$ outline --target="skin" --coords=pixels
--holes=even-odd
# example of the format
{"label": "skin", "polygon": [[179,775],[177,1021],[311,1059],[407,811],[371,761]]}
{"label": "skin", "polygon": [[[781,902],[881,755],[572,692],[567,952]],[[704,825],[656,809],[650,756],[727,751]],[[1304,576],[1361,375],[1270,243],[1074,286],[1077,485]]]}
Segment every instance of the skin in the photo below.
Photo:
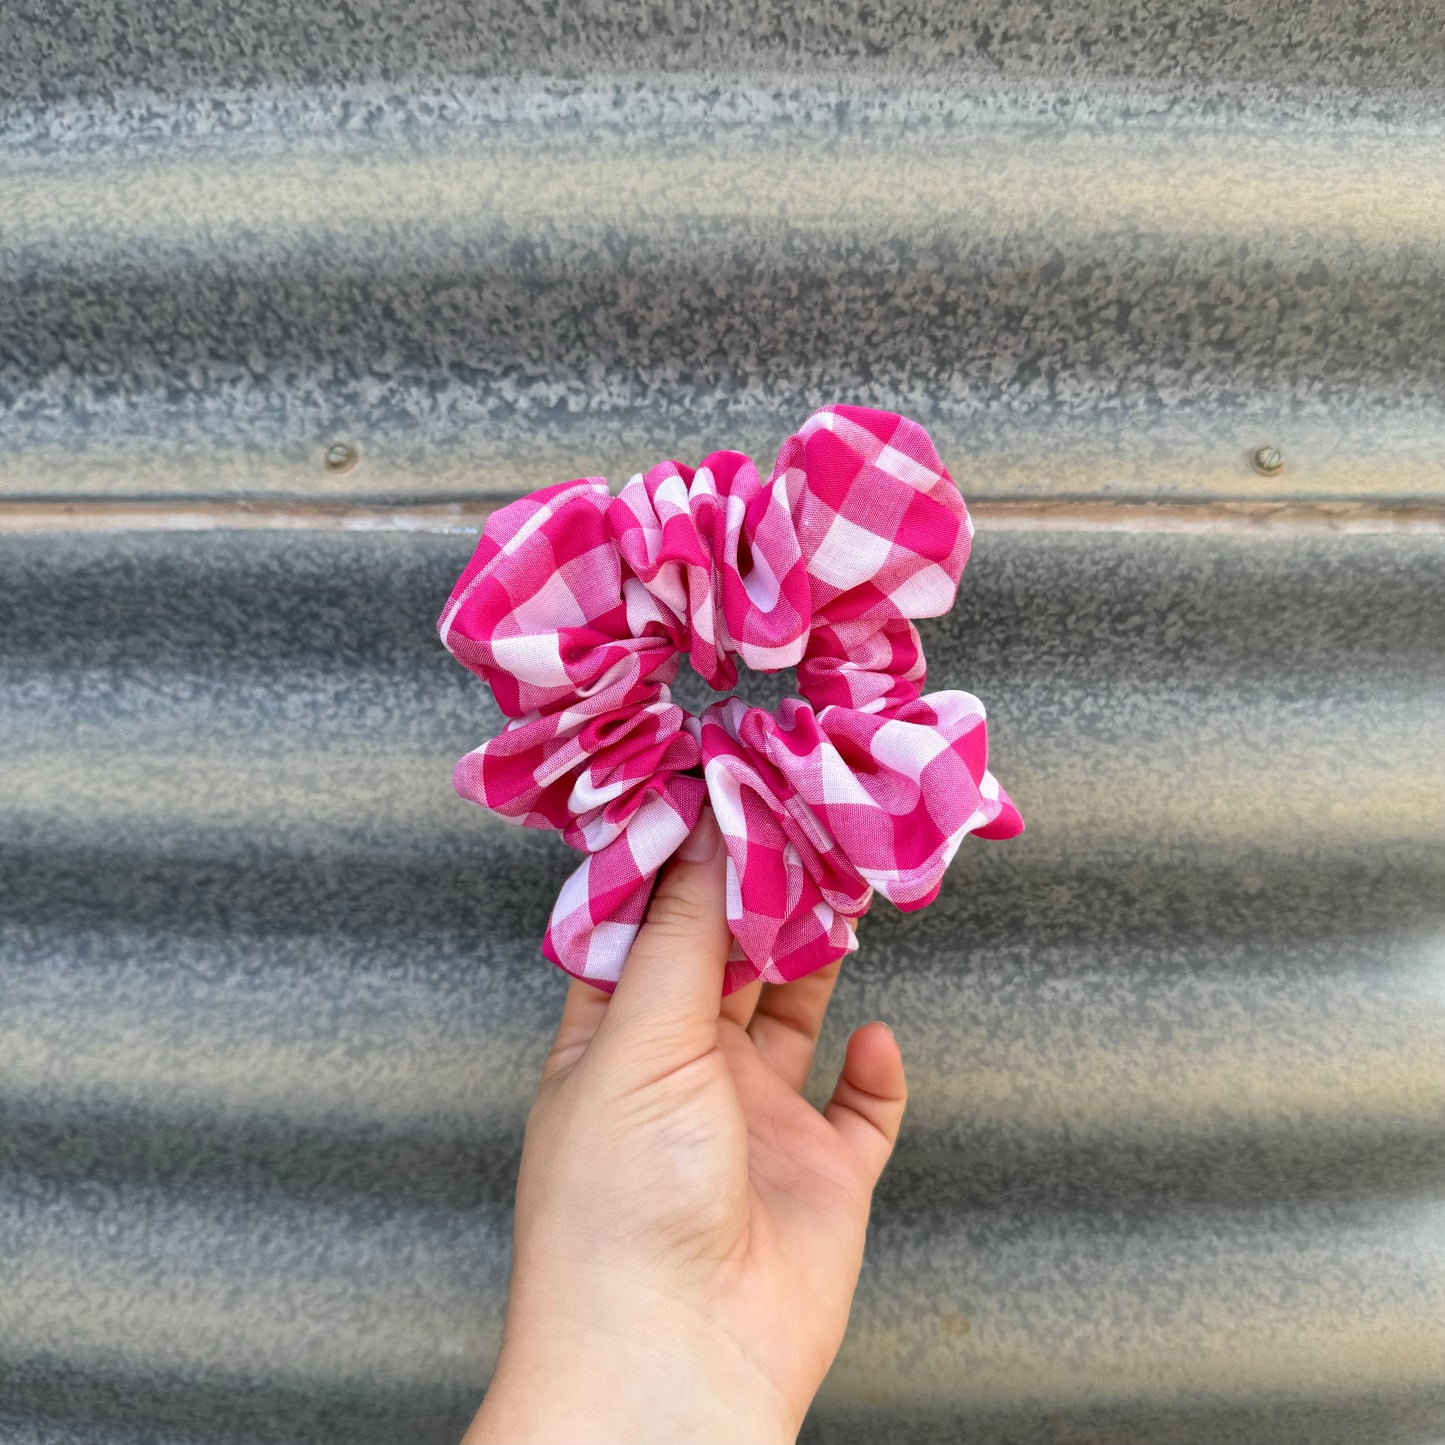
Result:
{"label": "skin", "polygon": [[527,1127],[516,1198],[513,1271],[503,1341],[492,1382],[462,1445],[626,1445],[792,1441],[842,1341],[860,1269],[872,1193],[896,1139],[907,1098],[902,1061],[888,1026],[872,1022],[852,1034],[832,1098],[821,1113],[801,1096],[839,964],[784,986],[755,985],[720,998],[729,938],[725,914],[725,848],[708,809],[663,876],[613,996],[573,980]]}

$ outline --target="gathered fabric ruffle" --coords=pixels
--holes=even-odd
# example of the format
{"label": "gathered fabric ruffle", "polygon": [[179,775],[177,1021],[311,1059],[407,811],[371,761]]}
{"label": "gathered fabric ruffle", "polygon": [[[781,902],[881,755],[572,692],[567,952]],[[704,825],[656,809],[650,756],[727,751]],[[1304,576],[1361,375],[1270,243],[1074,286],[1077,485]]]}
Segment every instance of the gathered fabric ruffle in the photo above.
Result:
{"label": "gathered fabric ruffle", "polygon": [[[548,925],[542,951],[568,972],[610,991],[644,918],[656,875],[711,802],[728,849],[728,918],[734,941],[723,990],[802,977],[858,946],[847,921],[867,911],[875,889],[904,910],[930,903],[963,837],[1008,838],[1024,823],[988,769],[984,707],[968,692],[922,693],[926,666],[914,621],[951,608],[973,534],[966,507],[922,426],[896,414],[842,405],[816,410],[782,448],[766,483],[744,453],[715,451],[696,468],[667,460],[632,478],[614,498],[604,478],[584,478],[544,488],[493,513],[437,624],[454,657],[487,681],[508,721],[500,734],[458,761],[453,780],[459,793],[524,826],[554,829],[587,856],[564,885]],[[760,672],[796,667],[800,694],[772,712],[727,696],[694,717],[671,698],[683,656],[708,684],[725,693],[738,684],[737,662]]]}

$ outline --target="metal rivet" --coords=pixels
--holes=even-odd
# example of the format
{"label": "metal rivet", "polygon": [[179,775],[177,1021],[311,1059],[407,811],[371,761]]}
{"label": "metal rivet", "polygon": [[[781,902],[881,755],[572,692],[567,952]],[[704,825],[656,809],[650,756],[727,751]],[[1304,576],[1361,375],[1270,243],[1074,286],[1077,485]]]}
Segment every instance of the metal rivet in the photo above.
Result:
{"label": "metal rivet", "polygon": [[359,450],[354,444],[343,442],[336,442],[327,447],[324,458],[326,471],[336,474],[345,473],[355,467],[359,459]]}
{"label": "metal rivet", "polygon": [[1266,445],[1254,450],[1250,458],[1251,465],[1257,473],[1268,476],[1278,475],[1284,468],[1284,460],[1281,452],[1276,446]]}

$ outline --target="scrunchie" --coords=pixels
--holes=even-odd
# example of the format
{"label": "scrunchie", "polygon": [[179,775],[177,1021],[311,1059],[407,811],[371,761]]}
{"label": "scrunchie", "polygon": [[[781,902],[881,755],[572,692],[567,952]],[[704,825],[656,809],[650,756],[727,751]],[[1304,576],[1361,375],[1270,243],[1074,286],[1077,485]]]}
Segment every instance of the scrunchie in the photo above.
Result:
{"label": "scrunchie", "polygon": [[[711,802],[727,846],[727,913],[733,940],[723,993],[759,979],[780,983],[805,975],[858,946],[846,919],[864,914],[876,889],[905,911],[930,903],[963,836],[1012,837],[1024,823],[986,767],[985,712],[975,697],[956,690],[921,696],[926,668],[913,618],[942,615],[951,607],[973,533],[965,505],[922,426],[892,413],[842,405],[817,409],[783,446],[766,484],[746,454],[717,450],[695,469],[667,460],[632,478],[614,499],[604,478],[589,477],[548,486],[493,513],[437,624],[446,648],[489,684],[508,722],[500,734],[457,762],[457,792],[524,826],[554,829],[587,856],[562,887],[542,944],[545,955],[568,972],[610,992],[645,915],[656,874]],[[728,696],[693,717],[670,696],[683,652],[703,679],[722,692],[737,684],[736,659],[763,673],[796,666],[800,693],[772,713]]]}

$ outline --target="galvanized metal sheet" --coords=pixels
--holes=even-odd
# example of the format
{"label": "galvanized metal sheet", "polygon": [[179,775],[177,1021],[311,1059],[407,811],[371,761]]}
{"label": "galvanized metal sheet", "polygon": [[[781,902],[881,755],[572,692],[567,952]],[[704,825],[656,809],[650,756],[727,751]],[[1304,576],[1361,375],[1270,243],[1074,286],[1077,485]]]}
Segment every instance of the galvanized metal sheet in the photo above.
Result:
{"label": "galvanized metal sheet", "polygon": [[[1015,3],[884,12],[830,5],[767,18],[750,5],[598,10],[566,19],[522,6],[364,4],[338,13],[307,5],[216,14],[204,3],[115,16],[100,2],[10,15],[0,62],[0,196],[0,493],[12,496],[441,496],[513,493],[565,474],[627,475],[659,458],[735,446],[764,460],[819,401],[838,398],[908,410],[927,425],[972,496],[1427,500],[1445,494],[1445,199],[1439,27],[1405,4],[1350,14],[1325,5],[1217,15],[1099,3],[1061,13]],[[1247,460],[1265,442],[1282,448],[1285,471],[1262,480]],[[359,448],[357,467],[327,471],[333,441]]]}
{"label": "galvanized metal sheet", "polygon": [[[875,908],[840,986],[820,1066],[829,1074],[846,1030],[873,1015],[894,1021],[912,1071],[913,1099],[899,1154],[881,1189],[852,1331],[808,1427],[807,1440],[1427,1441],[1445,1419],[1445,1092],[1445,851],[1445,579],[1439,538],[1073,537],[981,534],[957,611],[925,629],[934,685],[972,687],[991,703],[992,758],[1031,822],[1021,840],[964,848],[935,907],[915,916]],[[503,1302],[512,1176],[523,1115],[564,981],[536,952],[544,918],[571,857],[556,839],[498,824],[451,794],[448,764],[499,724],[483,687],[441,653],[430,626],[470,538],[239,533],[9,539],[0,544],[3,717],[0,739],[0,954],[3,958],[0,1353],[7,1440],[449,1440],[482,1388]],[[781,695],[781,677],[746,681],[761,702]]]}

